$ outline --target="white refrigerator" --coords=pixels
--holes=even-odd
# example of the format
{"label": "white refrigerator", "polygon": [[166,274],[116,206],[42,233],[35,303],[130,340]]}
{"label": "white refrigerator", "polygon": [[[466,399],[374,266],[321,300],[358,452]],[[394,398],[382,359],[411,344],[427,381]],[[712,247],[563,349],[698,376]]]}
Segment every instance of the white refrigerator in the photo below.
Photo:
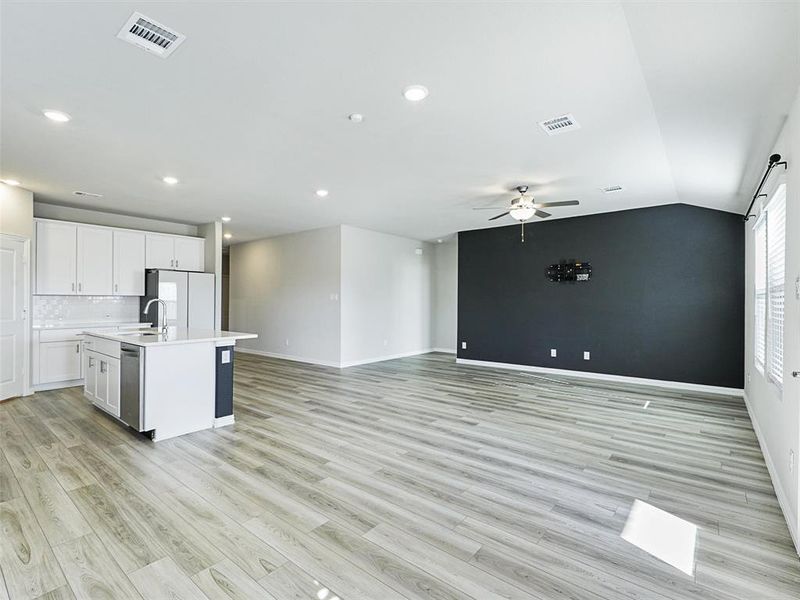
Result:
{"label": "white refrigerator", "polygon": [[[151,298],[163,299],[167,307],[167,316],[166,321],[168,326],[187,327],[193,329],[215,329],[215,275],[211,273],[204,273],[151,269],[146,272],[145,295],[141,298],[140,305],[142,309]],[[162,308],[158,303],[158,313],[151,307],[151,315],[145,317],[157,326]]]}

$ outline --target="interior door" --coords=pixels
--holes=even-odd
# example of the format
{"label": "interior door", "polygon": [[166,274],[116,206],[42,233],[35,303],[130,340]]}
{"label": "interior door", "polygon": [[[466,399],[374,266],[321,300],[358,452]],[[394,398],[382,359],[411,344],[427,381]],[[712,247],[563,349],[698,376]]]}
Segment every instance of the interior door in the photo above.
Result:
{"label": "interior door", "polygon": [[188,327],[196,329],[215,329],[215,275],[210,273],[188,273]]}
{"label": "interior door", "polygon": [[114,295],[124,295],[141,296],[145,294],[145,234],[131,231],[113,231],[114,275]]}
{"label": "interior door", "polygon": [[25,359],[25,331],[27,324],[27,319],[25,302],[24,241],[0,234],[0,400],[16,396],[20,396],[24,393]]}
{"label": "interior door", "polygon": [[77,256],[76,235],[77,227],[73,224],[45,221],[41,221],[36,224],[36,294],[67,295],[76,294],[76,272]]}
{"label": "interior door", "polygon": [[77,229],[77,293],[81,295],[111,295],[113,291],[113,233],[110,229],[80,226]]}
{"label": "interior door", "polygon": [[[158,297],[166,302],[167,308],[167,316],[166,321],[168,326],[188,327],[188,280],[186,272],[159,271],[158,284]],[[159,318],[161,309],[159,305]]]}

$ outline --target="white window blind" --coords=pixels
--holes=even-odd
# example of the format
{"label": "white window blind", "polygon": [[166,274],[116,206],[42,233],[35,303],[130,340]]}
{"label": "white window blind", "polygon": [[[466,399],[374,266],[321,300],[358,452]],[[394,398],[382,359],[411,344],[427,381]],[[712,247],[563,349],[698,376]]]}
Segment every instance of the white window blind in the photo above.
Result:
{"label": "white window blind", "polygon": [[766,362],[768,378],[780,386],[783,380],[783,344],[785,285],[785,248],[786,210],[785,212],[786,184],[778,186],[767,206],[767,260],[766,273],[768,298],[766,316],[767,325],[766,348],[767,353]]}
{"label": "white window blind", "polygon": [[756,367],[763,373],[765,372],[766,354],[766,308],[767,304],[766,263],[767,248],[766,231],[766,218],[763,214],[755,226],[754,237],[755,253],[754,260],[755,290],[754,313],[754,355]]}

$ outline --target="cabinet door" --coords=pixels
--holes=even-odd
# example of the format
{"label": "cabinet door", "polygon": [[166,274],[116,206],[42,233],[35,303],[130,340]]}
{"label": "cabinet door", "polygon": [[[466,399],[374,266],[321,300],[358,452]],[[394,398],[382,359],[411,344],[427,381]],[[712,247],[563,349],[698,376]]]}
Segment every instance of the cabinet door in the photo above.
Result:
{"label": "cabinet door", "polygon": [[96,387],[95,392],[95,400],[96,404],[104,409],[107,409],[108,401],[108,357],[98,354],[97,359]]}
{"label": "cabinet door", "polygon": [[165,269],[175,269],[174,246],[174,237],[166,235],[150,234],[146,234],[146,258],[145,262],[146,268]]}
{"label": "cabinet door", "polygon": [[114,295],[123,295],[142,296],[145,292],[145,233],[122,231],[113,231],[113,259]]}
{"label": "cabinet door", "polygon": [[111,295],[113,290],[113,233],[111,229],[79,226],[77,230],[77,293],[81,295]]}
{"label": "cabinet door", "polygon": [[40,344],[39,350],[40,354],[40,383],[47,383],[81,379],[81,342],[77,340],[72,341],[44,342]]}
{"label": "cabinet door", "polygon": [[77,226],[73,224],[40,221],[36,223],[36,294],[45,294],[70,295],[77,293],[76,286],[77,245],[76,238]]}
{"label": "cabinet door", "polygon": [[174,237],[175,251],[175,268],[188,271],[204,271],[204,252],[205,240],[200,238],[186,238]]}
{"label": "cabinet door", "polygon": [[85,351],[84,368],[84,395],[94,402],[96,399],[97,374],[98,366],[97,354],[91,351]]}
{"label": "cabinet door", "polygon": [[120,360],[109,357],[106,361],[106,383],[107,387],[106,404],[106,410],[118,418],[120,414]]}

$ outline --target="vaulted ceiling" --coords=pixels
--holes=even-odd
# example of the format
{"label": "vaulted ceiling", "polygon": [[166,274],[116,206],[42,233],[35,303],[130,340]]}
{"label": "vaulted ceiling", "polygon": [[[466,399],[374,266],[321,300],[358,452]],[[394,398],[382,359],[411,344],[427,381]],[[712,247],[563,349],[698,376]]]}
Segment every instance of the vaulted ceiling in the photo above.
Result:
{"label": "vaulted ceiling", "polygon": [[[743,213],[800,82],[800,9],[796,2],[616,3],[176,3],[8,2],[2,4],[2,112],[0,177],[19,179],[38,200],[193,223],[230,215],[234,241],[342,223],[423,239],[438,239],[459,230],[488,226],[489,213],[470,209],[505,202],[513,185],[529,184],[539,201],[580,200],[580,206],[552,210],[556,217],[679,202]],[[186,41],[164,60],[117,39],[115,34],[135,10],[184,33]],[[574,115],[581,129],[550,137],[536,123],[568,112]],[[419,104],[406,101],[401,92],[409,84],[425,84],[431,95]],[[41,116],[46,107],[69,112],[72,121],[57,125]],[[624,191],[605,195],[600,188],[617,183]],[[75,197],[75,189],[102,194],[102,198]],[[163,175],[179,177],[179,185],[165,186]],[[346,119],[354,111],[365,115],[361,124]],[[320,187],[330,191],[325,199],[314,195]]]}

